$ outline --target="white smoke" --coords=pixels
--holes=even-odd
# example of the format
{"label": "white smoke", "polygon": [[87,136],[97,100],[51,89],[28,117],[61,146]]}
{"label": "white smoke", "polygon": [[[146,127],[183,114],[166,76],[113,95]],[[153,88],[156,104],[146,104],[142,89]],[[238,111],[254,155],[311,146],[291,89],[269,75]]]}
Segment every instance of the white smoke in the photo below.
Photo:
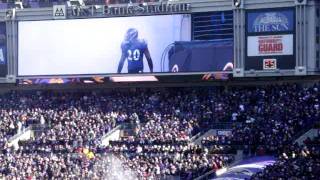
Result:
{"label": "white smoke", "polygon": [[138,180],[138,178],[135,172],[131,169],[125,166],[124,162],[119,158],[114,155],[110,154],[110,155],[101,156],[95,163],[94,168],[94,173],[99,174],[100,178],[106,180]]}

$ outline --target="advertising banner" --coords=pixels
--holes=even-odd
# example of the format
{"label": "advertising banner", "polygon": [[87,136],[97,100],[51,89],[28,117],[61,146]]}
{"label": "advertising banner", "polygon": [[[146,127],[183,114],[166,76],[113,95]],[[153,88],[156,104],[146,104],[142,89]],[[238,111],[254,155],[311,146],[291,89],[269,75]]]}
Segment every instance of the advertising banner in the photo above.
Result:
{"label": "advertising banner", "polygon": [[257,33],[276,32],[290,32],[294,31],[294,22],[295,24],[294,17],[294,12],[291,10],[266,10],[268,11],[256,12],[252,12],[248,13],[247,20],[247,25],[248,33]]}
{"label": "advertising banner", "polygon": [[247,53],[249,57],[252,56],[261,56],[282,55],[293,55],[293,35],[270,35],[268,36],[249,36],[248,39],[248,45],[247,49],[248,53]]}
{"label": "advertising banner", "polygon": [[246,19],[247,24],[246,29],[246,49],[245,70],[265,70],[267,71],[279,69],[279,70],[284,69],[288,70],[291,69],[295,69],[295,13],[294,9],[284,8],[279,8],[275,9],[247,10]]}

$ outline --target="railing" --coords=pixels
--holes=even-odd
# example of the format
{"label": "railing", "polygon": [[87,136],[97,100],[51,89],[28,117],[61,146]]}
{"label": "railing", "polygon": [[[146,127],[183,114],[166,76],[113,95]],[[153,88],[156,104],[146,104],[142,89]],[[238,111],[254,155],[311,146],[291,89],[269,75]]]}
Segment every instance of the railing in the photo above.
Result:
{"label": "railing", "polygon": [[203,134],[200,132],[198,133],[191,138],[190,141],[191,142],[193,142],[201,136]]}
{"label": "railing", "polygon": [[193,180],[205,180],[212,179],[212,174],[213,174],[217,171],[214,170],[212,170],[208,172],[199,177],[198,177]]}
{"label": "railing", "polygon": [[[216,177],[217,176],[216,173],[218,171],[214,170],[212,170],[194,179],[195,180],[207,180],[211,179],[210,180]],[[234,165],[239,163],[242,159],[240,160],[235,160],[230,164],[225,165],[225,166],[218,170],[225,169],[229,169],[229,168],[234,166]]]}
{"label": "railing", "polygon": [[[205,127],[207,129],[218,129],[216,130],[223,129],[233,129],[231,128],[235,125],[243,124],[240,122],[213,122],[213,120],[210,120],[208,121],[209,125]],[[132,123],[123,123],[122,126],[123,130],[124,129],[132,128],[129,126],[132,126]],[[139,124],[141,127],[145,125],[147,123],[141,123]],[[205,128],[204,127],[202,128],[203,129]],[[212,123],[209,122],[211,121]]]}
{"label": "railing", "polygon": [[312,123],[307,123],[307,125],[301,129],[301,130],[296,133],[295,134],[293,138],[295,140],[296,140],[301,136],[310,130],[310,129],[315,128],[318,126],[319,128],[319,122],[310,122]]}
{"label": "railing", "polygon": [[217,123],[212,123],[210,126],[211,129],[233,129],[231,128],[235,125],[242,124],[238,122],[219,122]]}
{"label": "railing", "polygon": [[13,136],[9,138],[8,142],[10,142],[14,140],[20,136],[24,133],[28,131],[28,130],[32,130],[32,125],[28,127],[23,129],[20,133],[18,133]]}
{"label": "railing", "polygon": [[101,141],[102,140],[109,136],[109,135],[122,128],[122,125],[119,125],[117,126],[107,133],[101,137]]}

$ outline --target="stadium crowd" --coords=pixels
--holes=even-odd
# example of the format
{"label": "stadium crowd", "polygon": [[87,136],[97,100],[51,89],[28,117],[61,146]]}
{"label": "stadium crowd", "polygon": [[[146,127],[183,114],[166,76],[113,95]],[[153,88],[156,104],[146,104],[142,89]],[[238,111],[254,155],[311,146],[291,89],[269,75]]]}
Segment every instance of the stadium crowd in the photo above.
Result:
{"label": "stadium crowd", "polygon": [[197,145],[190,144],[191,137],[199,131],[198,121],[192,113],[188,113],[184,118],[180,119],[177,117],[181,116],[180,111],[175,110],[174,115],[166,114],[162,116],[157,114],[156,116],[143,125],[139,125],[136,127],[134,136],[130,136],[118,141],[111,141],[110,152],[125,153],[129,160],[125,163],[137,170],[139,177],[160,177],[169,175],[182,177],[182,179],[193,179],[209,171],[219,169],[232,162],[234,158],[232,155],[216,154],[210,153],[208,149]]}
{"label": "stadium crowd", "polygon": [[[140,179],[158,179],[162,177],[178,175],[187,179],[192,179],[210,170],[216,170],[231,163],[234,158],[227,148],[218,151],[218,146],[248,145],[253,152],[276,154],[281,155],[287,146],[293,143],[295,134],[319,120],[319,84],[307,89],[297,85],[278,85],[265,87],[250,87],[225,89],[217,87],[205,88],[180,88],[153,90],[147,89],[126,90],[115,92],[50,92],[46,91],[18,92],[11,92],[0,96],[0,131],[1,142],[0,157],[0,176],[10,179],[28,179],[44,177],[52,178],[73,179],[77,177],[83,178],[98,179],[110,173],[106,167],[111,162],[109,155],[115,155],[124,169],[133,170],[133,174]],[[208,137],[202,140],[202,145],[191,145],[191,137],[208,129],[213,122],[237,122],[230,136],[224,137]],[[112,142],[106,147],[101,146],[101,137],[117,126],[125,123],[131,124],[134,130],[132,135],[123,138]],[[8,146],[9,138],[31,126],[38,127],[34,132],[35,136],[30,140],[20,141],[18,150]],[[308,150],[313,153],[313,148]],[[316,168],[312,168],[312,174]]]}
{"label": "stadium crowd", "polygon": [[320,175],[320,147],[319,136],[313,140],[309,139],[304,144],[300,146],[296,144],[286,146],[285,150],[279,157],[278,161],[274,164],[266,167],[263,171],[256,174],[252,176],[252,180],[270,179],[274,180],[279,179],[288,179],[288,176],[290,179],[313,180],[318,179]]}
{"label": "stadium crowd", "polygon": [[218,136],[211,135],[209,136],[203,137],[202,142],[201,140],[202,145],[206,146],[219,145],[231,145],[232,143],[231,134],[230,136],[226,135],[222,135]]}
{"label": "stadium crowd", "polygon": [[252,95],[248,102],[254,102],[254,106],[247,107],[239,112],[239,116],[245,116],[245,122],[233,128],[233,144],[246,144],[251,146],[255,152],[259,146],[259,150],[269,154],[281,154],[284,145],[290,144],[296,138],[295,135],[309,127],[320,119],[320,101],[319,85],[309,88],[303,88],[296,86],[281,86],[259,91]]}
{"label": "stadium crowd", "polygon": [[[7,178],[16,177],[26,178],[31,177],[38,178],[48,171],[51,177],[60,178],[76,176],[85,177],[92,177],[96,175],[92,167],[96,163],[92,159],[111,152],[111,149],[99,147],[100,138],[117,125],[123,123],[132,123],[136,125],[139,142],[144,142],[151,145],[172,144],[178,142],[183,144],[183,148],[187,148],[190,137],[199,131],[199,115],[197,111],[202,107],[198,99],[207,94],[200,91],[190,90],[155,92],[142,91],[137,92],[111,93],[64,93],[36,92],[24,93],[14,92],[5,94],[1,97],[2,117],[9,116],[7,124],[17,124],[22,123],[21,127],[16,126],[3,126],[3,134],[7,136],[1,149],[2,162],[0,166],[1,174]],[[213,155],[206,157],[191,153],[185,154],[186,150],[180,152],[179,161],[171,162],[173,155],[168,156],[166,160],[159,161],[158,168],[162,163],[167,165],[163,168],[162,172],[168,174],[177,174],[177,170],[171,170],[175,164],[181,175],[182,168],[187,168],[197,162],[199,167],[203,168],[202,161],[216,162],[220,168],[225,161],[231,161],[232,157]],[[41,128],[36,130],[34,138],[24,141],[19,141],[19,150],[14,150],[7,144],[8,138],[26,128],[32,124],[40,124]],[[138,164],[142,162],[143,157],[156,162],[141,153],[136,155],[141,161],[136,160],[128,162]],[[73,169],[83,168],[84,164],[88,164],[88,170],[84,169],[74,171]],[[23,165],[31,168],[24,171],[20,170]],[[207,163],[208,168],[213,167],[212,163]],[[145,176],[145,170],[138,176]],[[188,157],[193,157],[193,161],[189,162]],[[152,173],[149,177],[155,174],[155,168]]]}

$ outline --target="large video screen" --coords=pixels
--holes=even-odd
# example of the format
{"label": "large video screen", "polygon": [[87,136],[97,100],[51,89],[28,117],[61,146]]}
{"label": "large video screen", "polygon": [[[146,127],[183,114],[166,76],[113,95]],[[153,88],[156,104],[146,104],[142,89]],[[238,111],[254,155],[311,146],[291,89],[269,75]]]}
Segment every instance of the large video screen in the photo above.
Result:
{"label": "large video screen", "polygon": [[19,22],[18,53],[18,76],[25,76],[58,75],[85,75],[100,74],[131,73],[135,74],[142,73],[152,73],[171,72],[173,68],[169,67],[168,51],[173,47],[175,42],[180,41],[191,41],[191,20],[190,15],[177,15],[145,16],[131,17],[105,18],[88,19],[66,20],[30,21],[25,21]]}

